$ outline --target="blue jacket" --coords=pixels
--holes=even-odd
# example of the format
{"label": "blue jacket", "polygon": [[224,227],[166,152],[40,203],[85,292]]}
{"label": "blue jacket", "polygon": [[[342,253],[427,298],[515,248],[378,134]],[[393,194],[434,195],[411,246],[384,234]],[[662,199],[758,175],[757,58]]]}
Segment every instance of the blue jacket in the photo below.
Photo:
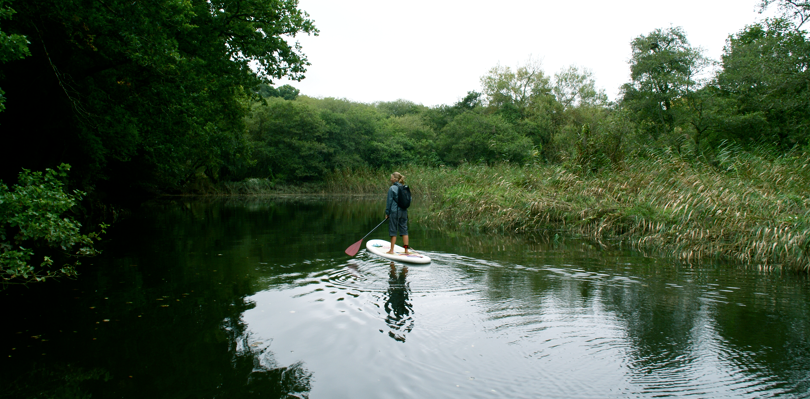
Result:
{"label": "blue jacket", "polygon": [[396,201],[397,195],[398,197],[399,187],[404,186],[400,183],[396,183],[390,187],[387,194],[387,200],[385,212],[386,215],[399,214],[398,218],[404,216],[402,215],[407,215],[407,210],[404,209],[400,210]]}

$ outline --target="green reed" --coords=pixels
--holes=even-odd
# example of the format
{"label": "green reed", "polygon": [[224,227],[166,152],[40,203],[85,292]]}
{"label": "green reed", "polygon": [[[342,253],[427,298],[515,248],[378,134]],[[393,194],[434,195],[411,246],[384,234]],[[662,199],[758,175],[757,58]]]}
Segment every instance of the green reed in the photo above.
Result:
{"label": "green reed", "polygon": [[[671,154],[652,154],[627,161],[620,167],[594,174],[577,174],[562,166],[536,165],[465,165],[455,168],[413,166],[399,169],[406,177],[415,197],[430,202],[429,213],[415,216],[419,222],[441,227],[472,229],[480,231],[525,233],[554,231],[583,236],[598,242],[623,242],[643,251],[654,251],[688,261],[710,258],[733,259],[744,263],[770,267],[782,267],[810,271],[810,159],[804,152],[773,156],[730,149],[722,152],[714,160],[686,160]],[[390,171],[368,170],[335,173],[327,178],[326,191],[357,193],[383,193],[388,186],[387,178]]]}
{"label": "green reed", "polygon": [[[417,222],[441,228],[470,229],[484,232],[515,233],[553,232],[586,237],[600,243],[624,243],[643,251],[651,251],[689,261],[711,258],[731,259],[768,268],[781,267],[810,271],[810,157],[805,153],[771,154],[767,150],[748,152],[726,146],[712,159],[688,160],[667,152],[653,153],[627,160],[619,167],[593,174],[575,172],[576,168],[539,164],[524,166],[505,164],[492,166],[468,164],[456,167],[407,166],[393,169],[405,175],[416,200],[429,203],[428,211],[413,215]],[[220,195],[254,195],[286,193],[325,193],[347,195],[385,195],[391,170],[359,168],[348,170],[337,170],[324,177],[322,182],[291,186],[274,185],[268,181],[255,179],[223,186]]]}

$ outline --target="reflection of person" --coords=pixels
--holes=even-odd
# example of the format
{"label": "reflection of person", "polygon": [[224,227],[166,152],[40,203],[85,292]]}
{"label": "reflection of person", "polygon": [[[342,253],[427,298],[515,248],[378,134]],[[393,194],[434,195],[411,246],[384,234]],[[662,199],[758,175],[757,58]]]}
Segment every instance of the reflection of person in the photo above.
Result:
{"label": "reflection of person", "polygon": [[415,324],[412,317],[413,311],[412,306],[409,300],[409,296],[410,290],[406,280],[408,271],[408,267],[404,266],[398,275],[395,263],[391,261],[390,266],[388,295],[384,307],[387,314],[385,321],[391,329],[389,336],[394,339],[401,342],[405,342],[405,333],[411,332]]}
{"label": "reflection of person", "polygon": [[394,172],[390,177],[391,186],[388,191],[385,213],[386,217],[389,221],[389,232],[391,245],[388,253],[393,255],[398,233],[403,236],[404,253],[409,253],[409,243],[408,228],[407,224],[408,220],[408,213],[407,209],[400,209],[396,200],[400,190],[403,186],[405,177],[398,172]]}

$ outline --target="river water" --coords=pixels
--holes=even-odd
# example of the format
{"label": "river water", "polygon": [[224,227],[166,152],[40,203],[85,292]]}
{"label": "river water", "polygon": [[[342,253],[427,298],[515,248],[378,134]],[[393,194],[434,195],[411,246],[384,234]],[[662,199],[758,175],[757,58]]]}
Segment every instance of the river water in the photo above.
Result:
{"label": "river water", "polygon": [[[428,266],[407,266],[387,261],[362,251],[352,259],[342,252],[382,220],[382,200],[303,198],[299,197],[220,201],[179,201],[148,205],[109,230],[101,256],[86,261],[80,279],[0,292],[3,309],[1,397],[55,397],[132,398],[256,398],[293,397],[328,398],[495,398],[810,397],[810,282],[806,276],[715,262],[690,265],[629,250],[558,237],[533,238],[437,231],[411,220],[411,245],[434,259]],[[386,224],[368,238],[387,238]],[[425,209],[414,208],[410,214],[416,218]]]}

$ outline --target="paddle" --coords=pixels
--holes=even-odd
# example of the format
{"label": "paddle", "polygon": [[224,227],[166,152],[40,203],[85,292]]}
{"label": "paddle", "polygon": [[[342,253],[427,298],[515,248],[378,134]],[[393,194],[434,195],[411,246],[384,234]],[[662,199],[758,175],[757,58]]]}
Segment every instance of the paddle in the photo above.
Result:
{"label": "paddle", "polygon": [[375,230],[387,220],[388,219],[385,219],[373,229],[360,240],[353,244],[345,250],[345,253],[350,256],[355,256],[358,251],[359,251],[362,241]]}

